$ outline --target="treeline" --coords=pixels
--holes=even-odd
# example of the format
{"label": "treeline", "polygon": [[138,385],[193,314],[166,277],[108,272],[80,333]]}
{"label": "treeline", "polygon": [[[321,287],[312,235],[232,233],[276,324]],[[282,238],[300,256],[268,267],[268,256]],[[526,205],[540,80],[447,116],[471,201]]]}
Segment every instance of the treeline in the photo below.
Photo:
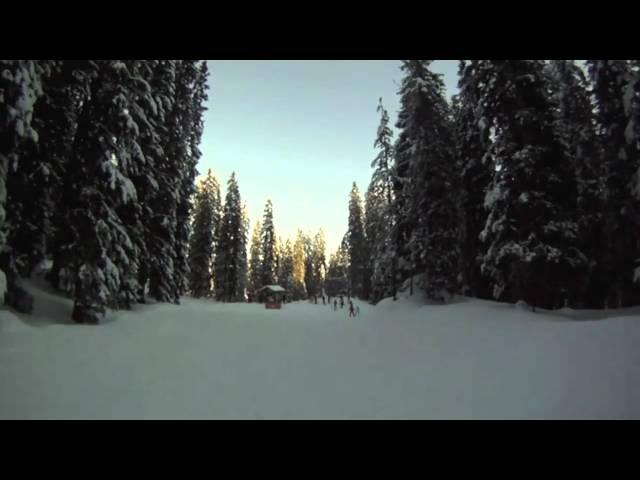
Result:
{"label": "treeline", "polygon": [[326,269],[324,233],[320,230],[313,238],[299,230],[296,239],[283,241],[275,232],[272,200],[266,202],[262,220],[256,221],[247,253],[249,222],[245,207],[241,205],[239,190],[234,174],[229,181],[224,207],[221,202],[219,183],[210,170],[207,176],[197,187],[189,257],[190,271],[190,293],[197,298],[208,298],[226,302],[242,302],[254,298],[257,291],[264,286],[278,284],[286,289],[291,300],[299,300],[322,293]]}
{"label": "treeline", "polygon": [[248,247],[249,221],[233,174],[223,204],[216,179],[210,174],[196,190],[195,182],[207,92],[207,67],[204,61],[156,60],[36,61],[0,60],[0,267],[6,276],[5,302],[23,312],[32,310],[33,300],[20,284],[46,264],[48,282],[74,299],[72,319],[82,324],[102,321],[107,308],[129,308],[149,296],[158,301],[178,303],[181,295],[209,296],[223,301],[244,301],[246,293],[279,282],[298,299],[321,293],[326,278],[347,278],[347,289],[374,302],[395,294],[403,283],[422,291],[433,301],[446,301],[453,293],[508,302],[524,301],[534,307],[613,308],[640,304],[640,63],[636,60],[590,60],[584,69],[573,60],[461,60],[458,95],[448,102],[441,77],[430,70],[431,60],[404,60],[396,138],[381,102],[373,175],[363,200],[355,183],[349,201],[349,227],[339,250],[326,262],[323,232],[312,238],[300,232],[294,241],[276,239],[270,201]]}
{"label": "treeline", "polygon": [[74,298],[73,320],[79,323],[96,323],[103,319],[107,308],[122,309],[144,301],[147,294],[158,301],[178,303],[188,286],[188,248],[191,208],[207,92],[207,65],[205,61],[179,60],[123,60],[33,61],[1,60],[0,69],[0,267],[8,280],[5,302],[21,311],[30,312],[34,302],[19,282],[49,262],[48,280],[54,288]]}
{"label": "treeline", "polygon": [[[381,120],[375,143],[379,153],[373,162],[374,174],[365,196],[365,209],[356,186],[351,193],[349,227],[343,243],[349,257],[348,278],[354,293],[374,302],[395,295],[403,282],[423,291],[431,301],[443,302],[455,293],[507,302],[524,301],[534,308],[614,308],[640,304],[640,99],[640,62],[625,60],[590,60],[584,69],[573,60],[481,60],[459,61],[459,93],[448,102],[441,76],[430,71],[431,60],[403,61],[404,76],[399,93],[401,106],[396,125],[398,136],[394,141],[387,112],[380,103]],[[418,277],[418,286],[409,282]]]}

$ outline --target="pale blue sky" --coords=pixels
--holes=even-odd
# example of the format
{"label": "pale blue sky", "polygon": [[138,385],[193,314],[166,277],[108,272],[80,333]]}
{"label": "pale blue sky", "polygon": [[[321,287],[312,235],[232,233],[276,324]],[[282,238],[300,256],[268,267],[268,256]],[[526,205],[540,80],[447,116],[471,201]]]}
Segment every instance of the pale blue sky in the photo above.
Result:
{"label": "pale blue sky", "polygon": [[[256,220],[261,218],[267,197],[273,201],[276,236],[294,238],[298,228],[314,233],[322,227],[326,235],[328,252],[337,248],[347,228],[349,194],[352,182],[356,181],[363,197],[372,173],[370,165],[376,154],[373,145],[379,120],[376,108],[381,96],[394,124],[399,104],[397,92],[402,75],[399,61],[364,61],[360,60],[320,61],[227,61],[209,61],[210,83],[209,99],[201,148],[203,154],[198,169],[202,175],[211,167],[221,183],[223,198],[226,191],[226,183],[232,171],[236,172],[243,201],[247,202],[252,231]],[[449,96],[455,92],[457,81],[457,61],[434,61],[433,70],[443,74]]]}

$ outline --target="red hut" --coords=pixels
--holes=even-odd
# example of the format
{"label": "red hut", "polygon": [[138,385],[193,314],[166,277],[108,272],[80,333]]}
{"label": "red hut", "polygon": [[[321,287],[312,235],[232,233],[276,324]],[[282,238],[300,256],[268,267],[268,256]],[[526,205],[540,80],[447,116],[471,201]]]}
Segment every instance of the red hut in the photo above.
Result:
{"label": "red hut", "polygon": [[260,303],[265,303],[266,309],[281,309],[284,298],[285,298],[286,290],[282,287],[278,285],[267,285],[256,291],[256,295]]}

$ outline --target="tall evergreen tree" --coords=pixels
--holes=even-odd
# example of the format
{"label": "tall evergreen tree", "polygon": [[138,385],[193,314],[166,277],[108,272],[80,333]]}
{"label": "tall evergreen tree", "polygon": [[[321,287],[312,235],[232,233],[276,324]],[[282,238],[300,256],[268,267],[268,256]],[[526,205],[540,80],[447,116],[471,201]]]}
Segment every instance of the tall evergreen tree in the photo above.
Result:
{"label": "tall evergreen tree", "polygon": [[273,285],[275,278],[275,245],[276,241],[273,220],[273,209],[271,200],[267,200],[265,207],[262,225],[261,240],[261,251],[262,261],[260,279],[262,285]]}
{"label": "tall evergreen tree", "polygon": [[365,288],[364,274],[367,262],[364,229],[364,215],[361,196],[358,187],[354,181],[350,195],[349,208],[349,222],[347,235],[349,240],[349,255],[351,260],[349,274],[351,288],[353,296],[362,296],[365,298],[368,293]]}
{"label": "tall evergreen tree", "polygon": [[371,277],[371,291],[372,301],[376,302],[385,295],[395,295],[395,251],[391,236],[395,218],[392,211],[393,172],[392,165],[394,157],[393,134],[389,126],[389,117],[380,100],[378,107],[381,117],[376,139],[373,146],[380,150],[371,165],[374,170],[370,184],[365,197],[365,233],[368,249],[368,257],[366,277]]}
{"label": "tall evergreen tree", "polygon": [[[126,62],[134,74],[133,93],[139,100],[135,108],[130,112],[138,128],[137,144],[135,150],[137,161],[128,175],[134,184],[137,194],[137,201],[120,210],[119,214],[124,218],[137,250],[135,267],[124,272],[129,279],[124,284],[128,286],[120,294],[130,301],[135,298],[140,302],[144,302],[151,272],[151,265],[157,265],[162,258],[163,251],[157,247],[164,241],[168,243],[166,250],[170,250],[170,243],[166,237],[173,238],[175,225],[167,222],[172,216],[162,217],[163,230],[159,232],[156,225],[158,210],[166,212],[174,203],[159,204],[159,200],[164,201],[170,195],[175,195],[170,188],[175,188],[175,177],[167,178],[171,173],[167,168],[167,139],[173,138],[168,129],[175,103],[175,72],[178,62],[159,60],[145,61],[135,60]],[[158,283],[154,281],[152,288],[155,298],[165,301],[175,299],[175,290],[170,287],[164,295],[158,292]],[[154,280],[158,279],[159,271],[155,270]],[[166,228],[171,225],[170,233],[166,235]],[[178,170],[174,167],[174,174]],[[167,277],[173,273],[167,273]]]}
{"label": "tall evergreen tree", "polygon": [[305,237],[302,231],[299,230],[293,247],[293,300],[299,300],[305,298],[307,294],[305,282]]}
{"label": "tall evergreen tree", "polygon": [[318,286],[316,282],[316,276],[314,270],[314,261],[313,240],[310,235],[306,234],[304,236],[304,251],[305,259],[304,263],[305,267],[305,284],[308,296],[313,296],[318,294]]}
{"label": "tall evergreen tree", "polygon": [[[72,83],[68,77],[69,69],[67,65],[74,62],[39,61],[34,73],[38,76],[32,80],[41,80],[45,72],[44,82],[38,81],[39,87],[37,94],[42,95],[32,107],[31,126],[37,133],[33,141],[23,142],[20,154],[20,161],[16,168],[10,169],[7,176],[7,202],[11,205],[6,219],[7,244],[4,252],[12,257],[9,268],[14,276],[29,277],[39,263],[43,261],[47,253],[47,239],[53,235],[52,216],[56,209],[54,201],[59,189],[60,174],[68,155],[68,150],[71,146],[73,115],[70,97]],[[61,156],[58,150],[67,150]]]}
{"label": "tall evergreen tree", "polygon": [[[47,167],[47,187],[44,191],[43,205],[50,203],[57,208],[47,209],[43,229],[47,236],[46,243],[47,256],[52,260],[52,267],[46,275],[53,287],[68,294],[73,294],[75,283],[75,274],[71,268],[73,256],[72,246],[74,241],[72,233],[67,227],[66,216],[69,210],[68,206],[74,190],[67,186],[67,172],[75,141],[79,115],[91,94],[90,85],[97,72],[94,63],[88,60],[81,61],[62,61],[54,71],[47,85],[46,94],[35,113],[37,122],[41,125],[39,147],[36,154]],[[23,244],[22,240],[15,243]]]}
{"label": "tall evergreen tree", "polygon": [[157,157],[161,155],[159,137],[156,130],[158,124],[156,100],[151,85],[157,61],[129,60],[123,61],[126,85],[122,95],[128,95],[128,104],[124,111],[127,118],[128,126],[131,130],[127,138],[122,138],[124,145],[123,149],[129,155],[119,160],[117,166],[122,175],[130,180],[135,191],[135,200],[121,204],[116,207],[116,214],[120,219],[131,243],[126,259],[117,265],[120,277],[120,285],[116,300],[117,307],[130,308],[133,303],[144,300],[144,276],[141,267],[148,257],[146,219],[149,210],[145,208],[153,193],[156,180],[154,169]]}
{"label": "tall evergreen tree", "polygon": [[274,277],[275,283],[281,285],[282,273],[282,264],[284,253],[284,243],[281,237],[277,237],[277,240],[275,244],[274,253],[275,262],[274,271]]}
{"label": "tall evergreen tree", "polygon": [[294,260],[293,247],[291,241],[287,239],[281,251],[281,257],[279,277],[278,283],[291,295],[294,289]]}
{"label": "tall evergreen tree", "polygon": [[262,225],[260,220],[257,220],[255,224],[250,247],[249,274],[249,291],[254,292],[262,287],[260,276],[262,271],[261,242]]}
{"label": "tall evergreen tree", "polygon": [[214,259],[221,214],[221,203],[219,185],[217,180],[210,169],[206,178],[200,182],[195,196],[194,217],[189,249],[190,283],[191,294],[197,298],[214,296]]}
{"label": "tall evergreen tree", "polygon": [[368,251],[368,260],[365,274],[370,276],[371,280],[370,286],[371,290],[370,299],[373,304],[387,296],[393,296],[395,290],[393,270],[394,264],[393,252],[394,252],[391,235],[393,218],[391,214],[390,206],[387,202],[384,193],[377,184],[372,181],[365,195],[365,213],[364,228]]}
{"label": "tall evergreen tree", "polygon": [[122,281],[121,272],[131,266],[131,257],[135,256],[135,249],[124,223],[117,213],[118,209],[138,199],[131,179],[124,174],[129,168],[129,163],[136,161],[131,152],[131,147],[137,136],[137,127],[129,114],[133,101],[130,88],[130,72],[124,63],[118,60],[93,62],[96,74],[91,84],[91,97],[86,101],[78,120],[78,126],[67,180],[70,196],[69,212],[67,217],[68,227],[74,240],[72,247],[74,255],[72,266],[75,277],[73,320],[80,323],[97,323],[104,317],[107,307],[118,307],[118,295]]}
{"label": "tall evergreen tree", "polygon": [[316,287],[317,294],[322,294],[322,288],[326,274],[326,244],[324,232],[321,228],[313,239],[313,264],[314,280]]}
{"label": "tall evergreen tree", "polygon": [[163,154],[157,160],[155,167],[157,188],[148,205],[150,216],[147,221],[149,259],[146,265],[149,292],[157,301],[166,302],[176,301],[178,294],[175,276],[176,250],[177,208],[180,196],[179,189],[181,170],[186,148],[183,127],[186,121],[184,103],[186,94],[184,84],[179,89],[181,61],[161,61],[155,76],[155,89],[159,98],[158,106],[163,119],[158,129]]}
{"label": "tall evergreen tree", "polygon": [[397,172],[401,179],[397,186],[402,190],[398,196],[399,232],[400,236],[396,239],[404,249],[405,269],[410,276],[418,272],[426,272],[425,289],[428,297],[434,300],[443,300],[455,290],[455,281],[457,274],[457,253],[454,247],[457,243],[457,229],[455,197],[450,193],[457,191],[451,111],[444,96],[444,85],[441,76],[430,71],[430,60],[403,61],[402,69],[406,72],[400,89],[401,109],[397,126],[400,130],[396,161]]}
{"label": "tall evergreen tree", "polygon": [[480,87],[482,80],[479,61],[472,60],[468,62],[461,60],[459,68],[459,94],[457,98],[458,106],[455,117],[456,129],[456,155],[461,175],[461,184],[459,204],[460,227],[460,253],[461,291],[465,294],[487,299],[491,297],[488,279],[482,277],[480,262],[484,254],[483,245],[478,238],[486,223],[487,213],[484,207],[484,200],[493,177],[494,168],[489,149],[490,145],[488,120],[482,116],[480,101]]}
{"label": "tall evergreen tree", "polygon": [[[417,213],[411,210],[412,190],[416,189],[411,178],[409,168],[415,141],[409,126],[412,116],[413,100],[405,94],[407,79],[406,77],[399,93],[401,97],[401,106],[396,124],[399,134],[394,147],[395,156],[392,168],[393,198],[393,203],[390,210],[393,220],[391,235],[394,252],[394,267],[395,274],[394,283],[413,276],[420,269],[420,265],[416,265],[409,245],[417,225]],[[406,62],[402,68],[406,70]]]}
{"label": "tall evergreen tree", "polygon": [[240,251],[247,246],[243,241],[242,234],[244,223],[241,207],[241,199],[238,185],[234,172],[228,182],[226,195],[215,262],[217,284],[216,289],[216,296],[218,300],[229,302],[239,301],[243,297],[241,272],[242,268],[240,262],[241,256]]}
{"label": "tall evergreen tree", "polygon": [[542,69],[544,63],[537,61],[512,60],[508,61],[487,61],[485,66],[494,77],[483,88],[481,103],[496,132],[491,154],[498,170],[485,202],[489,215],[481,239],[489,246],[482,265],[483,271],[494,281],[494,297],[510,301],[523,300],[535,307],[553,308],[563,306],[570,296],[577,276],[584,274],[586,259],[577,247],[577,226],[573,218],[577,196],[575,176],[571,173],[571,165],[554,133],[552,106],[547,94],[548,89]]}
{"label": "tall evergreen tree", "polygon": [[208,87],[207,83],[208,73],[206,61],[183,61],[177,92],[179,99],[184,87],[185,97],[185,111],[186,129],[183,133],[185,145],[185,156],[180,170],[181,174],[179,186],[179,199],[176,212],[176,228],[175,249],[176,261],[174,273],[175,277],[176,291],[175,303],[179,303],[179,296],[185,293],[187,289],[188,263],[187,255],[188,251],[189,221],[192,206],[191,201],[195,189],[194,181],[198,173],[196,167],[201,155],[199,146],[204,126],[203,114],[206,110],[207,92]]}
{"label": "tall evergreen tree", "polygon": [[627,306],[636,303],[639,298],[638,288],[634,286],[634,274],[640,263],[640,247],[638,239],[638,232],[640,225],[640,211],[637,198],[634,194],[640,155],[633,137],[632,101],[633,97],[628,87],[633,76],[630,62],[623,60],[592,60],[587,63],[593,84],[596,107],[597,133],[601,159],[602,194],[603,208],[602,243],[605,249],[599,263],[602,286],[605,290],[604,301],[605,305],[611,307]]}
{"label": "tall evergreen tree", "polygon": [[572,291],[571,306],[578,307],[602,307],[604,299],[602,295],[606,288],[598,265],[606,248],[602,243],[601,226],[603,221],[600,194],[599,156],[596,140],[594,109],[589,97],[589,84],[582,69],[572,60],[551,60],[546,67],[554,115],[554,123],[556,134],[564,150],[565,157],[569,159],[577,188],[577,200],[575,218],[578,224],[578,246],[588,259],[588,273],[579,279]]}
{"label": "tall evergreen tree", "polygon": [[250,221],[247,208],[246,203],[243,203],[241,214],[242,216],[242,222],[239,234],[239,241],[237,265],[238,265],[238,278],[237,295],[236,300],[244,302],[247,298],[248,278],[248,261],[247,254],[248,240],[250,228]]}
{"label": "tall evergreen tree", "polygon": [[[7,235],[13,223],[15,229],[22,220],[20,208],[24,203],[16,205],[17,215],[11,211],[14,207],[11,203],[11,190],[6,183],[11,181],[12,173],[17,172],[20,167],[20,160],[25,152],[36,150],[39,137],[32,121],[37,100],[43,95],[42,82],[44,77],[49,75],[52,62],[43,62],[16,60],[0,60],[0,134],[0,269],[0,274],[5,273],[9,288],[8,296],[4,299],[15,308],[19,302],[14,291],[20,268],[20,252],[13,251],[11,243],[7,244]],[[18,176],[26,181],[30,173],[39,168],[29,161],[22,169]],[[37,247],[39,242],[30,241],[31,245]],[[32,232],[33,228],[27,225],[27,230]],[[27,255],[27,262],[31,255]],[[29,307],[23,310],[29,311]]]}

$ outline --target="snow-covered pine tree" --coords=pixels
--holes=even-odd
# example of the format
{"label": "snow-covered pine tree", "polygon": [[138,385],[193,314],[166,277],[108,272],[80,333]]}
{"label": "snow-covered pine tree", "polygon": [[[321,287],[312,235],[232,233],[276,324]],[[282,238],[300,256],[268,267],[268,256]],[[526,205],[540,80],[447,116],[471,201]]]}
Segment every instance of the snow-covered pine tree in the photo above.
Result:
{"label": "snow-covered pine tree", "polygon": [[4,266],[10,273],[10,277],[28,277],[45,258],[48,237],[52,235],[51,217],[56,209],[53,202],[54,188],[59,187],[58,176],[60,165],[64,160],[51,157],[49,150],[53,136],[59,145],[62,139],[70,143],[64,123],[70,119],[65,115],[54,115],[60,111],[60,105],[55,105],[61,92],[61,61],[38,61],[34,73],[39,77],[42,95],[33,106],[31,121],[31,126],[37,133],[37,142],[29,141],[22,143],[19,164],[7,172],[6,184],[7,188],[7,204],[11,205],[7,213],[5,230],[8,236],[3,255],[8,262]]}
{"label": "snow-covered pine tree", "polygon": [[221,301],[228,302],[238,301],[244,294],[240,290],[241,284],[239,258],[239,250],[243,248],[242,239],[243,221],[239,188],[234,171],[228,181],[226,194],[215,261],[215,273],[217,281],[216,288],[216,298]]}
{"label": "snow-covered pine tree", "polygon": [[70,179],[67,175],[68,167],[73,151],[78,123],[79,114],[91,95],[90,86],[97,73],[95,63],[89,60],[73,61],[59,62],[59,68],[54,70],[47,84],[45,97],[34,113],[40,130],[38,154],[50,169],[48,177],[48,186],[46,195],[55,207],[48,212],[45,219],[46,242],[47,255],[52,261],[52,266],[46,277],[53,287],[71,295],[75,286],[75,273],[72,268],[74,239],[72,231],[67,228],[67,218],[75,190],[69,183]]}
{"label": "snow-covered pine tree", "polygon": [[257,220],[255,224],[251,241],[249,257],[249,274],[248,283],[250,292],[254,293],[263,286],[260,280],[260,275],[262,270],[261,247],[261,239],[262,225],[260,220]]}
{"label": "snow-covered pine tree", "polygon": [[522,299],[534,307],[555,308],[562,307],[571,296],[577,277],[585,271],[586,259],[577,247],[577,225],[573,218],[576,207],[577,193],[575,175],[562,147],[554,134],[552,106],[543,72],[543,62],[524,60],[495,61],[491,60],[484,65],[492,77],[482,88],[480,101],[486,118],[490,119],[489,125],[495,132],[492,154],[497,171],[484,203],[490,213],[480,239],[489,246],[482,264],[483,272],[494,280],[494,298],[514,302]]}
{"label": "snow-covered pine tree", "polygon": [[[8,188],[7,181],[11,181],[12,173],[18,171],[20,157],[27,151],[37,149],[38,135],[32,124],[34,109],[37,101],[43,94],[42,83],[43,77],[49,75],[53,63],[24,60],[0,60],[0,250],[1,256],[0,275],[5,274],[8,287],[7,295],[1,292],[7,303],[24,311],[31,311],[30,301],[22,302],[25,292],[17,287],[16,283],[19,269],[16,265],[16,254],[7,243],[7,234],[10,226],[6,222],[8,216],[11,221],[11,214],[7,215],[7,211],[12,209],[10,194],[12,189]],[[38,167],[29,162],[21,173],[17,173],[18,178],[26,180],[30,172]],[[14,226],[22,221],[18,214],[14,216]]]}
{"label": "snow-covered pine tree", "polygon": [[347,233],[349,245],[349,255],[351,260],[349,272],[350,283],[352,290],[352,295],[365,298],[366,292],[364,286],[364,278],[366,263],[367,262],[364,229],[364,216],[362,200],[359,189],[354,181],[350,192],[349,209],[348,229]]}
{"label": "snow-covered pine tree", "polygon": [[379,151],[371,166],[374,170],[370,184],[365,197],[365,234],[369,248],[367,273],[371,275],[371,301],[376,302],[386,295],[395,295],[395,251],[391,240],[392,225],[395,219],[391,211],[393,186],[392,167],[394,157],[393,134],[389,126],[389,116],[380,99],[377,111],[381,113],[381,118],[374,145]]}
{"label": "snow-covered pine tree", "polygon": [[5,241],[4,223],[6,216],[5,206],[6,196],[6,180],[9,170],[17,170],[22,147],[29,142],[36,144],[38,140],[38,134],[32,126],[32,116],[37,99],[43,94],[39,69],[36,61],[0,60],[0,69],[2,73],[0,77],[0,90],[2,94],[2,101],[0,105],[0,225],[0,246],[4,247]]}
{"label": "snow-covered pine tree", "polygon": [[640,227],[640,211],[637,194],[638,171],[640,156],[633,126],[632,108],[634,98],[633,91],[629,86],[633,78],[632,64],[625,60],[591,60],[587,62],[593,85],[594,98],[596,104],[597,136],[601,155],[602,197],[603,205],[602,244],[605,250],[600,262],[600,275],[605,293],[605,307],[618,307],[636,304],[640,301],[638,285],[634,285],[635,273],[640,265],[640,249],[638,232]]}
{"label": "snow-covered pine tree", "polygon": [[[133,278],[134,270],[127,271],[129,288],[120,294],[129,297],[129,302],[133,301],[144,302],[152,264],[158,260],[152,253],[158,251],[158,243],[162,242],[164,236],[154,237],[157,230],[154,207],[159,203],[158,198],[165,195],[161,186],[167,186],[165,148],[169,139],[168,124],[174,100],[175,88],[175,61],[157,60],[143,61],[135,60],[127,62],[134,74],[132,89],[136,100],[130,113],[139,130],[135,155],[138,159],[137,166],[129,175],[136,189],[138,201],[119,213],[123,217],[128,218],[129,229],[136,232],[132,238],[139,252],[136,262],[137,278]],[[174,296],[167,296],[166,300],[171,300]]]}
{"label": "snow-covered pine tree", "polygon": [[412,60],[403,62],[402,68],[405,73],[400,92],[401,98],[401,110],[397,126],[401,130],[397,152],[397,164],[402,181],[402,202],[405,208],[400,217],[403,224],[405,246],[409,264],[409,274],[426,271],[425,292],[431,300],[444,300],[455,291],[457,272],[457,237],[456,198],[451,192],[457,192],[457,176],[454,153],[453,130],[450,108],[444,96],[444,84],[440,75],[429,71],[431,60]]}
{"label": "snow-covered pine tree", "polygon": [[[414,136],[409,127],[411,121],[413,102],[406,93],[407,74],[399,92],[401,96],[401,106],[396,124],[399,133],[394,148],[394,162],[392,166],[393,202],[390,209],[391,215],[394,221],[391,226],[391,236],[394,253],[394,284],[400,283],[422,269],[420,265],[416,265],[410,249],[410,242],[418,225],[417,215],[412,209],[412,191],[416,189],[409,170],[411,158],[414,151]],[[404,62],[402,69],[407,70]]]}
{"label": "snow-covered pine tree", "polygon": [[602,203],[599,198],[600,194],[599,156],[596,143],[595,120],[593,105],[589,97],[589,85],[584,72],[573,60],[552,60],[546,66],[555,120],[554,124],[556,135],[565,151],[564,155],[570,160],[577,184],[577,200],[575,216],[578,226],[578,246],[588,259],[588,269],[572,290],[572,297],[568,300],[571,307],[579,307],[602,308],[604,301],[603,294],[606,289],[599,267],[600,260],[606,249],[602,243],[601,227],[602,223]]}
{"label": "snow-covered pine tree", "polygon": [[351,265],[352,261],[351,256],[351,249],[349,232],[347,231],[343,237],[336,258],[337,262],[338,272],[344,272],[343,274],[346,281],[347,291],[353,294],[353,286],[351,278]]}
{"label": "snow-covered pine tree", "polygon": [[293,248],[293,299],[297,301],[306,298],[307,294],[305,282],[305,236],[301,230],[298,230],[297,236]]}
{"label": "snow-covered pine tree", "polygon": [[162,120],[158,128],[163,153],[155,165],[156,171],[157,190],[150,200],[148,206],[149,217],[146,222],[147,228],[147,245],[149,252],[149,258],[145,268],[148,275],[148,289],[151,296],[161,302],[173,302],[178,295],[175,274],[176,253],[175,249],[177,222],[176,212],[180,196],[179,189],[183,160],[186,154],[186,145],[183,127],[186,122],[183,102],[185,94],[183,85],[178,96],[178,74],[182,61],[160,61],[154,79],[154,91],[159,98],[158,105],[162,115]]}
{"label": "snow-covered pine tree", "polygon": [[[177,292],[175,303],[179,303],[179,296],[186,292],[188,281],[188,255],[189,221],[191,215],[192,201],[195,185],[195,179],[198,173],[196,168],[201,155],[199,148],[204,126],[204,113],[207,109],[206,104],[208,99],[207,90],[208,69],[206,61],[198,61],[184,60],[182,64],[178,85],[184,86],[185,100],[185,114],[184,135],[186,144],[185,155],[181,168],[181,175],[179,187],[179,196],[176,213],[176,233],[175,244],[176,260],[174,273]],[[177,88],[177,102],[181,98],[182,88]]]}
{"label": "snow-covered pine tree", "polygon": [[221,204],[219,185],[214,173],[209,169],[206,177],[199,183],[194,200],[194,218],[189,247],[189,282],[191,294],[196,298],[207,297],[212,297],[214,293],[214,276],[213,271],[216,245],[221,215]]}
{"label": "snow-covered pine tree", "polygon": [[104,318],[107,307],[114,308],[118,306],[118,295],[121,285],[121,271],[130,265],[130,257],[135,255],[135,248],[123,222],[117,213],[118,209],[131,202],[137,202],[136,191],[130,179],[122,173],[127,170],[127,162],[131,161],[131,141],[135,137],[137,127],[130,117],[131,97],[128,89],[130,72],[122,61],[93,61],[96,74],[91,84],[91,96],[83,106],[78,122],[73,151],[67,175],[67,187],[72,190],[66,224],[74,237],[72,268],[75,274],[75,282],[73,320],[79,323],[97,323]]}
{"label": "snow-covered pine tree", "polygon": [[461,290],[463,294],[487,299],[492,297],[488,279],[483,278],[480,267],[480,261],[484,253],[479,237],[486,223],[487,213],[484,207],[484,200],[494,172],[493,162],[489,153],[490,142],[488,124],[486,119],[482,117],[479,101],[479,86],[482,79],[479,71],[480,61],[460,61],[459,72],[459,92],[455,117],[456,155],[459,165],[458,169],[461,173],[461,183],[459,203],[460,229],[460,254]]}
{"label": "snow-covered pine tree", "polygon": [[270,198],[266,203],[263,217],[261,235],[261,260],[260,281],[261,285],[273,285],[275,278],[275,246],[276,240],[273,219],[273,207]]}
{"label": "snow-covered pine tree", "polygon": [[317,289],[318,287],[316,283],[316,276],[314,271],[313,246],[313,240],[309,234],[304,234],[304,245],[305,259],[304,263],[305,267],[305,284],[308,296],[313,296],[318,293]]}
{"label": "snow-covered pine tree", "polygon": [[281,251],[281,258],[279,278],[279,284],[287,291],[288,295],[292,294],[294,286],[294,280],[293,273],[294,269],[293,246],[290,240],[287,239]]}
{"label": "snow-covered pine tree", "polygon": [[282,273],[282,264],[284,253],[284,243],[282,237],[278,236],[276,241],[274,250],[275,266],[274,280],[276,284],[281,285]]}
{"label": "snow-covered pine tree", "polygon": [[326,272],[326,244],[324,232],[321,228],[313,239],[313,265],[314,281],[317,294],[321,296]]}
{"label": "snow-covered pine tree", "polygon": [[238,273],[238,280],[236,301],[245,302],[247,298],[248,272],[248,261],[247,254],[248,240],[250,228],[250,221],[247,208],[246,203],[243,203],[241,214],[242,216],[242,222],[239,234],[239,244],[237,257]]}
{"label": "snow-covered pine tree", "polygon": [[[38,133],[32,123],[36,102],[43,94],[42,82],[44,78],[48,77],[56,62],[48,61],[18,60],[0,60],[0,275],[5,277],[3,283],[7,288],[6,295],[4,289],[1,293],[6,303],[23,312],[31,312],[33,300],[18,284],[20,261],[32,259],[38,255],[27,254],[27,258],[20,258],[20,252],[13,249],[15,242],[11,242],[11,230],[15,231],[26,226],[27,230],[31,230],[32,222],[26,223],[26,218],[31,212],[25,212],[26,204],[22,201],[13,206],[11,194],[20,192],[8,185],[21,179],[26,181],[34,169],[38,170],[38,165],[28,161],[20,173],[18,169],[22,157],[38,148]],[[28,240],[30,244],[37,247],[41,239],[40,235]]]}
{"label": "snow-covered pine tree", "polygon": [[131,252],[124,256],[120,254],[117,246],[113,257],[121,260],[117,265],[120,277],[120,284],[116,305],[121,308],[131,308],[132,304],[144,299],[144,285],[139,282],[145,277],[140,267],[149,255],[147,245],[147,230],[144,224],[147,212],[145,207],[150,200],[155,182],[155,160],[161,156],[160,140],[156,130],[157,122],[157,106],[151,85],[157,61],[135,60],[126,60],[123,78],[123,95],[127,95],[127,105],[124,111],[129,132],[127,136],[122,138],[124,154],[118,160],[118,168],[123,175],[131,181],[135,190],[135,201],[123,203],[116,208],[116,213],[120,219],[132,244]]}
{"label": "snow-covered pine tree", "polygon": [[382,251],[386,248],[385,235],[389,234],[390,230],[384,222],[384,215],[387,207],[384,194],[379,187],[379,185],[372,180],[365,195],[365,213],[364,228],[366,241],[368,246],[367,271],[372,276],[370,300],[373,304],[383,298],[384,293],[391,285],[391,278],[389,278],[390,269],[390,265],[385,262],[388,258],[380,259],[376,253]]}

